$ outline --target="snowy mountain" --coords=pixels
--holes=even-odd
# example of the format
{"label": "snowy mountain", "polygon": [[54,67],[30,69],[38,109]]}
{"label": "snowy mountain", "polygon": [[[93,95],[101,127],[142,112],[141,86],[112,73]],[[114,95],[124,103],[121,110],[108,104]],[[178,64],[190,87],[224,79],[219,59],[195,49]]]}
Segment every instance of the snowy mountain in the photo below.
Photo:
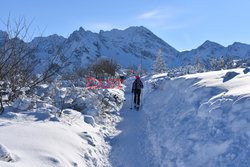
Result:
{"label": "snowy mountain", "polygon": [[[95,33],[85,30],[81,27],[75,31],[67,38],[57,35],[53,35],[46,37],[38,37],[33,39],[29,44],[38,48],[36,54],[42,63],[39,65],[45,64],[51,60],[54,56],[58,54],[58,50],[60,50],[64,57],[62,59],[69,61],[72,65],[71,67],[83,67],[101,56],[112,58],[124,67],[133,66],[133,65],[137,66],[142,63],[143,68],[150,70],[155,59],[157,52],[161,49],[167,64],[169,68],[194,64],[197,59],[201,60],[206,65],[210,59],[224,57],[224,58],[239,59],[246,59],[250,58],[250,45],[236,42],[233,44],[226,47],[211,41],[206,41],[200,46],[193,50],[180,52],[158,37],[145,27],[141,26],[139,27],[130,27],[124,30],[114,29],[110,31],[100,31],[99,33]],[[0,30],[0,37],[6,37],[6,33]],[[62,63],[60,59],[58,64]]]}
{"label": "snowy mountain", "polygon": [[38,49],[37,54],[40,59],[46,60],[56,54],[52,51],[59,46],[64,49],[63,50],[66,58],[76,67],[83,66],[89,63],[99,57],[108,57],[113,59],[125,67],[136,65],[140,64],[142,57],[142,63],[145,68],[150,69],[152,62],[155,58],[155,54],[161,48],[168,59],[175,59],[175,57],[179,52],[155,35],[150,31],[144,27],[130,27],[124,30],[120,30],[114,29],[110,31],[101,31],[98,33],[94,33],[90,31],[85,31],[81,26],[80,29],[73,32],[68,38],[64,38],[56,35],[54,35],[47,37],[42,37],[36,38],[29,44],[36,46],[38,45]]}
{"label": "snowy mountain", "polygon": [[[206,64],[210,58],[225,57],[235,59],[239,59],[250,58],[250,45],[239,43],[235,43],[227,47],[221,45],[211,41],[207,41],[197,48],[189,51],[180,52],[178,51],[158,37],[146,28],[141,26],[142,27],[130,27],[124,30],[114,29],[110,31],[101,31],[97,33],[86,31],[82,28],[74,32],[66,39],[57,36],[61,40],[48,37],[48,44],[51,40],[64,48],[66,55],[75,65],[80,66],[84,65],[92,61],[101,56],[109,57],[117,61],[117,62],[125,67],[141,64],[141,57],[143,67],[147,69],[151,69],[153,61],[155,60],[155,56],[159,49],[162,49],[166,62],[169,67],[177,67],[190,64],[194,64],[195,60],[199,59]],[[44,46],[43,41],[42,42],[41,46]],[[51,44],[46,47],[50,48]],[[51,56],[49,52],[47,56]],[[38,40],[36,38],[33,42]]]}
{"label": "snowy mountain", "polygon": [[141,57],[142,55],[142,63],[145,68],[149,69],[151,66],[152,60],[154,60],[157,53],[159,49],[162,49],[164,56],[168,59],[174,60],[178,52],[178,51],[165,42],[150,31],[144,27],[130,27],[121,32],[121,30],[101,31],[100,34],[103,39],[106,39],[105,46],[114,46],[108,48],[115,48],[110,54],[110,50],[106,50],[104,53],[105,56],[108,56],[109,54],[114,55],[114,58],[126,66],[133,64],[140,64]]}
{"label": "snowy mountain", "polygon": [[198,59],[199,59],[205,64],[209,62],[206,62],[210,59],[215,58],[220,58],[222,57],[226,59],[249,59],[250,57],[250,45],[245,44],[236,42],[234,44],[230,45],[227,47],[225,47],[219,44],[208,40],[209,41],[204,42],[202,45],[197,48],[190,51],[181,52],[178,56],[179,58],[177,61],[182,65],[192,64]]}
{"label": "snowy mountain", "polygon": [[207,60],[208,58],[219,57],[223,56],[225,54],[226,48],[221,45],[217,44],[217,43],[206,40],[202,45],[197,48],[190,51],[186,51],[182,52],[178,55],[179,57],[179,58],[178,62],[182,65],[192,64],[196,61],[195,60],[199,58],[200,59],[203,61]]}

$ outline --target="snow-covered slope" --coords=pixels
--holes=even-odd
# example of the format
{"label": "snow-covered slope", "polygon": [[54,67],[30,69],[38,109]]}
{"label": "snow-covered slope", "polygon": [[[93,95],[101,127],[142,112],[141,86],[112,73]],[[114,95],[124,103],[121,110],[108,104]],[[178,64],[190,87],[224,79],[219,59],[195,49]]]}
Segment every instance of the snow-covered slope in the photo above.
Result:
{"label": "snow-covered slope", "polygon": [[[122,132],[112,140],[113,147],[111,157],[112,166],[126,166],[131,167],[142,166],[146,167],[161,166],[176,166],[180,167],[197,166],[241,166],[245,167],[249,166],[249,149],[250,127],[249,119],[250,103],[250,85],[249,87],[250,74],[243,72],[243,69],[235,69],[237,70],[211,72],[184,76],[174,79],[170,79],[164,74],[144,77],[143,104],[139,112],[129,109],[130,103],[130,99],[127,101],[126,108],[123,108],[122,113],[123,121],[116,127]],[[131,98],[130,87],[128,87],[126,97]]]}
{"label": "snow-covered slope", "polygon": [[[0,166],[6,167],[10,166],[25,167],[35,167],[56,166],[60,167],[79,166],[105,166],[108,162],[101,158],[104,156],[105,152],[108,152],[108,148],[103,139],[98,133],[98,127],[94,127],[84,122],[84,116],[77,112],[73,111],[69,111],[60,121],[37,121],[32,120],[28,121],[29,117],[27,115],[25,120],[18,122],[12,120],[11,122],[1,119],[0,138],[0,143],[8,148],[12,158],[10,162],[0,161]],[[61,122],[61,121],[67,121],[68,125]]]}
{"label": "snow-covered slope", "polygon": [[155,35],[150,31],[144,27],[130,27],[124,30],[125,31],[115,29],[110,31],[105,31],[107,32],[101,31],[100,34],[101,38],[105,40],[104,45],[111,49],[104,51],[104,56],[107,56],[111,54],[114,58],[116,60],[122,64],[126,66],[133,64],[140,64],[142,55],[142,63],[145,68],[149,69],[159,49],[162,49],[164,55],[169,61],[173,61],[176,57],[178,51],[176,50],[161,39]]}
{"label": "snow-covered slope", "polygon": [[207,41],[202,44],[202,45],[197,48],[190,51],[186,51],[182,52],[177,56],[179,56],[179,60],[178,60],[181,65],[193,64],[196,60],[197,59],[201,59],[199,60],[204,62],[210,58],[215,58],[223,56],[226,54],[227,48],[220,45],[216,43],[209,41]]}

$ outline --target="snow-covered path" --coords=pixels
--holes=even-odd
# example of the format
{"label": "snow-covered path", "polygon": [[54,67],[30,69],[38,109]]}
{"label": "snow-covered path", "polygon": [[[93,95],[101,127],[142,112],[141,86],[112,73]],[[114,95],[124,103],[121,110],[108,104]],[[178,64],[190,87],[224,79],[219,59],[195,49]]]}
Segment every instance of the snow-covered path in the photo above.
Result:
{"label": "snow-covered path", "polygon": [[146,144],[144,139],[146,138],[145,134],[146,124],[146,118],[143,112],[143,107],[138,111],[134,109],[131,110],[131,97],[132,99],[131,89],[129,85],[131,85],[131,82],[127,81],[126,96],[126,100],[123,107],[121,111],[121,117],[124,119],[118,124],[117,129],[121,131],[119,135],[111,139],[112,150],[110,158],[111,160],[112,166],[117,167],[137,167],[141,166],[145,167],[149,165],[148,160],[145,153]]}

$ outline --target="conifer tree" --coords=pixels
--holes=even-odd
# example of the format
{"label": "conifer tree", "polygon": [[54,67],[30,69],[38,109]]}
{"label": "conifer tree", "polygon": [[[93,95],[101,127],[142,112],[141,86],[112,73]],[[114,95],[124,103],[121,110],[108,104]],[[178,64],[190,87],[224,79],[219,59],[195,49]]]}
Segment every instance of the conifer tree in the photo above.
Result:
{"label": "conifer tree", "polygon": [[155,73],[163,73],[167,72],[167,69],[165,61],[163,57],[163,53],[162,50],[159,50],[156,56],[156,57],[155,61],[153,65],[153,69]]}

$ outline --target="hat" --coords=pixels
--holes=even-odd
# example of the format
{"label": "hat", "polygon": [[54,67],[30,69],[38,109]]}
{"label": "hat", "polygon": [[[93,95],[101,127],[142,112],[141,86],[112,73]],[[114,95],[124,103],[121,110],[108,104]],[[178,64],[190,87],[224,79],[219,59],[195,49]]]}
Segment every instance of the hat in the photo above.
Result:
{"label": "hat", "polygon": [[136,79],[140,79],[140,76],[136,76]]}

